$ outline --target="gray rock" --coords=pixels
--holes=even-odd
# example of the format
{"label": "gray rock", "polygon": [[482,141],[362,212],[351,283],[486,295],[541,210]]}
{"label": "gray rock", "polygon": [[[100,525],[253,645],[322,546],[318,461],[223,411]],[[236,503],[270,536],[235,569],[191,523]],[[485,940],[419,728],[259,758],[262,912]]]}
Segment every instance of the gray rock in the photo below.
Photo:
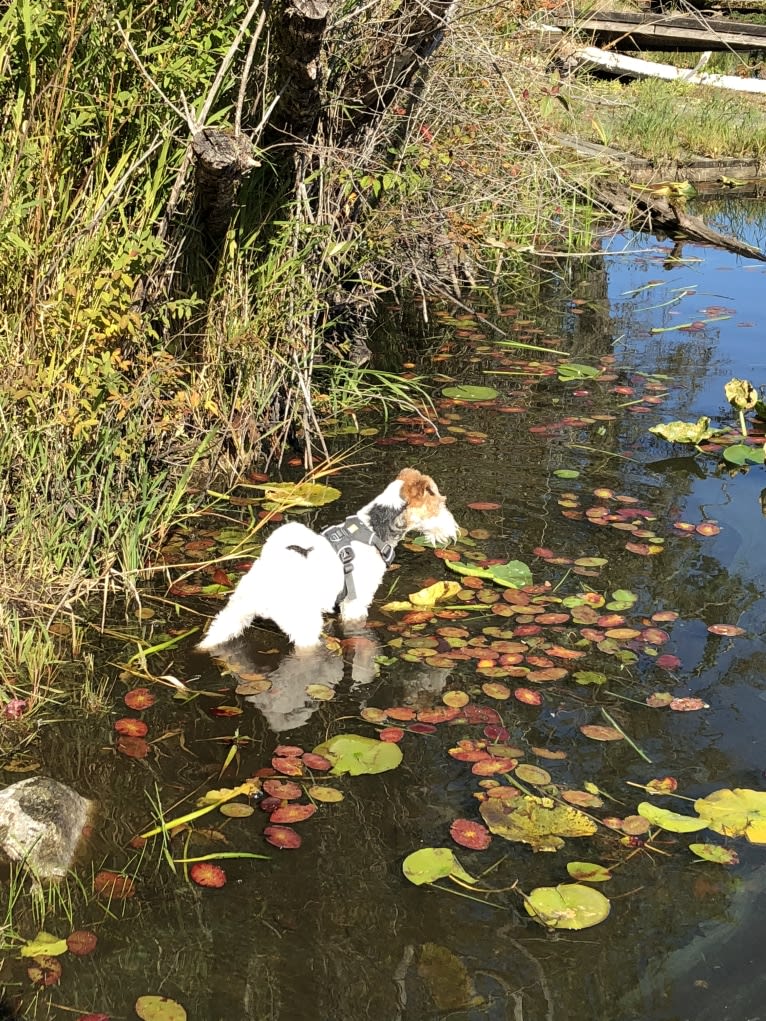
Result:
{"label": "gray rock", "polygon": [[42,775],[22,780],[0,791],[0,850],[12,861],[23,861],[38,878],[59,879],[63,877],[74,861],[83,839],[85,828],[92,819],[95,804],[60,782]]}

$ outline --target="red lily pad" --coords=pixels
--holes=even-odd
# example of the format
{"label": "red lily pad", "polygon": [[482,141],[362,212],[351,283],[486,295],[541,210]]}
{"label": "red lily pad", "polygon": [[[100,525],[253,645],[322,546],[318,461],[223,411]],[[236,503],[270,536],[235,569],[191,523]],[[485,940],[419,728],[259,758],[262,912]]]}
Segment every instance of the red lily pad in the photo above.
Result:
{"label": "red lily pad", "polygon": [[381,741],[392,743],[398,743],[403,739],[405,732],[402,728],[396,727],[387,727],[379,732],[378,736]]}
{"label": "red lily pad", "polygon": [[712,522],[704,522],[696,525],[695,529],[696,533],[706,537],[714,536],[720,533],[721,529],[718,525]]}
{"label": "red lily pad", "polygon": [[102,870],[95,875],[93,882],[93,888],[95,893],[107,899],[127,899],[135,896],[135,885],[131,877],[109,870]]}
{"label": "red lily pad", "polygon": [[471,849],[482,850],[488,847],[492,839],[489,830],[481,824],[467,819],[457,819],[451,824],[450,831],[453,840],[461,846]]}
{"label": "red lily pad", "polygon": [[276,809],[270,816],[270,822],[276,824],[292,824],[303,821],[311,817],[317,810],[315,804],[286,804]]}
{"label": "red lily pad", "polygon": [[475,501],[466,504],[467,507],[474,510],[483,511],[499,510],[502,504],[489,501]]}
{"label": "red lily pad", "polygon": [[223,869],[219,866],[211,862],[197,862],[192,864],[189,870],[189,876],[197,885],[210,888],[221,888],[226,884],[227,878]]}
{"label": "red lily pad", "polygon": [[717,635],[731,637],[739,636],[746,633],[745,629],[735,625],[723,624],[714,624],[707,628],[708,632]]}
{"label": "red lily pad", "polygon": [[472,773],[479,776],[491,776],[512,771],[518,764],[518,760],[514,758],[488,758],[488,759],[477,761],[472,765]]}
{"label": "red lily pad", "polygon": [[301,776],[303,773],[303,764],[300,759],[293,757],[274,756],[271,761],[274,769],[281,774],[289,776]]}
{"label": "red lily pad", "polygon": [[464,707],[461,714],[468,724],[503,724],[497,710],[491,707],[470,704]]}
{"label": "red lily pad", "polygon": [[283,849],[292,849],[300,847],[302,839],[298,832],[287,826],[277,825],[269,825],[264,830],[264,835],[267,841],[274,846]]}
{"label": "red lily pad", "polygon": [[437,727],[432,724],[416,722],[410,725],[408,729],[410,733],[414,733],[424,735],[432,734],[437,732]]}
{"label": "red lily pad", "polygon": [[439,724],[449,722],[457,718],[462,715],[461,707],[443,705],[421,710],[417,714],[417,720],[422,723],[433,724]]}
{"label": "red lily pad", "polygon": [[686,697],[684,698],[674,698],[669,704],[669,708],[674,711],[685,712],[696,711],[708,708],[710,706],[701,699],[693,697]]}
{"label": "red lily pad", "polygon": [[80,1015],[75,1021],[110,1021],[110,1015],[102,1013],[89,1013],[84,1015]]}
{"label": "red lily pad", "polygon": [[148,732],[148,725],[142,720],[134,718],[122,718],[115,721],[114,728],[119,734],[127,736],[140,738],[145,736]]}
{"label": "red lily pad", "polygon": [[681,665],[681,661],[678,656],[671,654],[663,654],[657,658],[656,663],[657,666],[663,669],[672,670],[678,669]]}
{"label": "red lily pad", "polygon": [[513,694],[515,699],[524,704],[538,706],[542,704],[543,699],[540,693],[528,688],[519,687],[514,690]]}
{"label": "red lily pad", "polygon": [[78,930],[71,933],[66,939],[68,951],[76,956],[86,956],[93,952],[97,944],[97,938],[95,934],[89,931],[83,930]]}
{"label": "red lily pad", "polygon": [[147,687],[139,687],[127,692],[124,697],[125,704],[130,708],[136,710],[140,710],[148,708],[155,704],[156,697]]}
{"label": "red lily pad", "polygon": [[143,738],[120,735],[115,743],[116,750],[125,756],[137,759],[142,759],[146,758],[150,750],[150,746]]}
{"label": "red lily pad", "polygon": [[289,781],[282,781],[278,779],[270,779],[263,782],[263,789],[268,795],[281,800],[293,800],[298,798],[302,795],[303,791],[299,785]]}
{"label": "red lily pad", "polygon": [[302,761],[307,768],[311,770],[321,772],[326,771],[332,768],[332,763],[325,757],[319,754],[311,752],[304,753]]}
{"label": "red lily pad", "polygon": [[279,757],[286,757],[290,758],[295,757],[299,757],[303,755],[303,750],[301,746],[279,745],[273,750],[273,755]]}
{"label": "red lily pad", "polygon": [[406,722],[414,720],[417,712],[411,707],[392,707],[385,710],[387,717],[400,722]]}

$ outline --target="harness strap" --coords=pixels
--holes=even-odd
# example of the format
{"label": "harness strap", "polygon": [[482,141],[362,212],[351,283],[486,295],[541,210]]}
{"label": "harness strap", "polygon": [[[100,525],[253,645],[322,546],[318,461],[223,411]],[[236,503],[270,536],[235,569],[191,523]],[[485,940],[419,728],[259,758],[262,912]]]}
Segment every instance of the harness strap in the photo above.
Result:
{"label": "harness strap", "polygon": [[394,546],[385,542],[357,515],[348,516],[341,524],[330,526],[320,533],[332,545],[343,566],[344,572],[344,587],[338,597],[339,604],[345,599],[354,600],[356,591],[353,579],[353,570],[354,552],[351,542],[356,541],[370,545],[376,549],[387,566],[391,564],[395,555]]}

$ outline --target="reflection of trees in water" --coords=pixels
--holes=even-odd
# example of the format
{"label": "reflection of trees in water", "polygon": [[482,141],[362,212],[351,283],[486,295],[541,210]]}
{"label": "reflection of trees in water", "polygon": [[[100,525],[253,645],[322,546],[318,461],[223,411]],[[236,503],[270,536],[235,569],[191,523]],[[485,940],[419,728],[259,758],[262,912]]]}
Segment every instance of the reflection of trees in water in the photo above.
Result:
{"label": "reflection of trees in water", "polygon": [[707,196],[703,193],[695,199],[691,205],[693,212],[704,217],[710,225],[723,232],[734,236],[762,249],[766,246],[766,202],[764,198],[764,187],[762,183],[734,189],[728,194]]}

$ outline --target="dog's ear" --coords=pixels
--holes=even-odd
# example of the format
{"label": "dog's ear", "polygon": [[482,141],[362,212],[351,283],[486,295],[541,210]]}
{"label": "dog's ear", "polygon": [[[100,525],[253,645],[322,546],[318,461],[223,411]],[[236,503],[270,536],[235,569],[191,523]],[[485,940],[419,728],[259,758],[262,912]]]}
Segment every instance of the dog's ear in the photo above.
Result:
{"label": "dog's ear", "polygon": [[422,501],[429,489],[430,480],[418,470],[410,468],[405,468],[400,473],[398,477],[402,482],[402,497],[407,504],[416,503]]}

